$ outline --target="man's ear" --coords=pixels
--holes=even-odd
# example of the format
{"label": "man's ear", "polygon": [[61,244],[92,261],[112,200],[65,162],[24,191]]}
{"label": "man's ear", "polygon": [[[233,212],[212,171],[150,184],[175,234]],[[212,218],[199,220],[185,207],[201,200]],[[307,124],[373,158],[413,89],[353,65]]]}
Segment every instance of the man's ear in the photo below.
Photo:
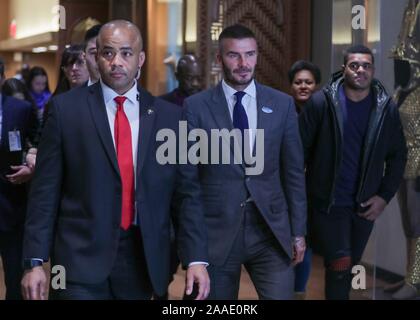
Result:
{"label": "man's ear", "polygon": [[139,64],[138,65],[140,69],[142,67],[144,63],[146,58],[145,53],[144,51],[141,51],[139,55],[139,62],[138,62]]}
{"label": "man's ear", "polygon": [[216,54],[216,59],[217,63],[221,65],[222,63],[222,53],[220,49],[219,48]]}
{"label": "man's ear", "polygon": [[345,68],[345,67],[344,63],[341,67],[343,72],[344,72]]}

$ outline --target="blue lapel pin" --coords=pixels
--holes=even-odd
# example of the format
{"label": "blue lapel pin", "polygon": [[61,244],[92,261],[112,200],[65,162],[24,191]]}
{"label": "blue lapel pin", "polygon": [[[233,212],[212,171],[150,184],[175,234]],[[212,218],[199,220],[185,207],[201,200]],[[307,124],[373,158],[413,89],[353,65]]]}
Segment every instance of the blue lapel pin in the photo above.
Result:
{"label": "blue lapel pin", "polygon": [[273,110],[271,108],[267,107],[263,106],[265,107],[262,107],[262,111],[265,113],[269,114],[273,112]]}

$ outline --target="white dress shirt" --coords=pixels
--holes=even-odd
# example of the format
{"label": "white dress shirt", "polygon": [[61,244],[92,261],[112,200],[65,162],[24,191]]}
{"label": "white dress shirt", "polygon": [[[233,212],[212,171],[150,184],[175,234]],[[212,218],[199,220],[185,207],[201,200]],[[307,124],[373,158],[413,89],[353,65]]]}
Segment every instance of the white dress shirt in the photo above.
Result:
{"label": "white dress shirt", "polygon": [[[139,94],[137,88],[137,83],[136,81],[132,88],[123,95],[127,98],[124,104],[124,111],[130,124],[132,141],[132,149],[134,172],[134,176],[136,180],[137,161],[138,145],[139,125],[140,107],[138,99]],[[117,110],[117,105],[113,98],[120,96],[119,94],[109,87],[100,80],[101,85],[108,118],[113,143],[115,148],[114,126],[115,118]]]}
{"label": "white dress shirt", "polygon": [[90,77],[89,77],[88,81],[87,86],[90,86],[96,83],[97,82],[93,82]]}
{"label": "white dress shirt", "polygon": [[[247,87],[243,92],[246,92],[241,101],[247,115],[248,120],[248,124],[250,132],[249,141],[251,154],[253,149],[255,138],[257,126],[257,105],[256,90],[255,81],[253,80]],[[232,122],[233,122],[233,113],[234,107],[236,103],[236,97],[234,93],[239,92],[233,88],[226,83],[225,80],[222,80],[222,86],[224,93],[228,106]]]}

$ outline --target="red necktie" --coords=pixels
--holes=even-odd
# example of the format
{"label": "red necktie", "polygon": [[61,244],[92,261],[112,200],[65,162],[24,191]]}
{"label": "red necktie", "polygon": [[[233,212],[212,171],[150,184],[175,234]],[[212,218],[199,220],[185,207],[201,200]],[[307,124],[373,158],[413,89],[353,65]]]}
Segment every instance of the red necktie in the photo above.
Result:
{"label": "red necktie", "polygon": [[114,135],[117,154],[118,162],[122,184],[122,209],[121,226],[125,231],[131,226],[134,216],[134,174],[132,150],[132,138],[130,125],[123,108],[123,104],[127,98],[123,96],[119,96],[114,98],[117,104],[117,111],[114,124]]}

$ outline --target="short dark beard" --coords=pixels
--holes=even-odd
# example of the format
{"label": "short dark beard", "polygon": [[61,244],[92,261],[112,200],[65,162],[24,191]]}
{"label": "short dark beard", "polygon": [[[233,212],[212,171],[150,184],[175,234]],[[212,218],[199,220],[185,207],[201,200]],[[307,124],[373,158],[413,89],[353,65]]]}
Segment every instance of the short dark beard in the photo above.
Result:
{"label": "short dark beard", "polygon": [[231,73],[230,69],[227,68],[223,62],[222,61],[222,65],[224,76],[225,81],[233,85],[238,85],[242,86],[250,84],[254,79],[255,73],[255,69],[249,81],[244,83],[239,82],[235,80]]}

